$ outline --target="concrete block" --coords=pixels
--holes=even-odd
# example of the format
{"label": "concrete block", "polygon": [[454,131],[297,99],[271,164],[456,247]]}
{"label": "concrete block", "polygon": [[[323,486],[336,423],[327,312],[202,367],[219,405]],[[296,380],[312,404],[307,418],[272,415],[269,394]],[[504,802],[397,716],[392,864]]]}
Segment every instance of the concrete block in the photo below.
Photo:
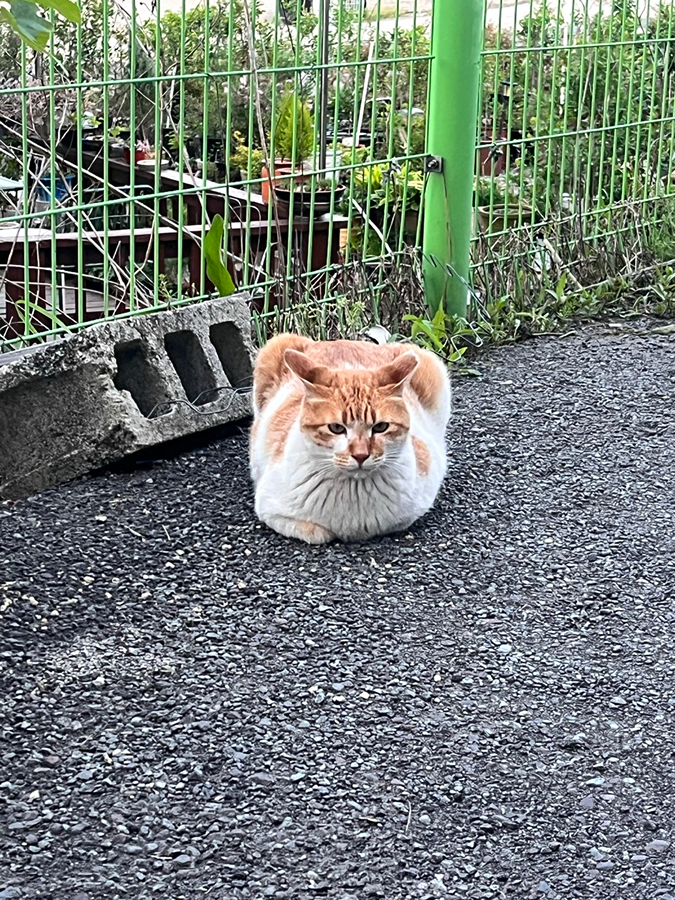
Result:
{"label": "concrete block", "polygon": [[248,296],[237,296],[189,305],[180,309],[94,325],[77,334],[0,356],[0,498],[18,498],[65,482],[136,451],[246,417],[251,412],[250,395],[218,389],[251,385],[254,350],[252,343]]}

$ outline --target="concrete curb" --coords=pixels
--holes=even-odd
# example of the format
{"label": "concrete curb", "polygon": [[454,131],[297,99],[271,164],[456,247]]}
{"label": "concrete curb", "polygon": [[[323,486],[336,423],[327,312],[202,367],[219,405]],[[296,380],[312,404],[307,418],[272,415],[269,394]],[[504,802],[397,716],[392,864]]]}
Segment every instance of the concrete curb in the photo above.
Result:
{"label": "concrete curb", "polygon": [[251,412],[250,397],[230,390],[252,384],[253,347],[247,294],[194,304],[180,309],[94,325],[76,335],[0,356],[0,498],[19,498],[69,480],[136,451],[246,417]]}

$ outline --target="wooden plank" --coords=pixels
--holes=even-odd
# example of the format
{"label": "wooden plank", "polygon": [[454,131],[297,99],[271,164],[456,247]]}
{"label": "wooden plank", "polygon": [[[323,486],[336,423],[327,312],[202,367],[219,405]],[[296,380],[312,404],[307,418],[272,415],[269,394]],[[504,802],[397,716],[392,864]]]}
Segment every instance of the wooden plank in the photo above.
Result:
{"label": "wooden plank", "polygon": [[[6,249],[14,245],[22,245],[27,231],[18,223],[16,227],[6,226],[0,228],[0,247]],[[157,230],[153,227],[139,228],[134,229],[134,239],[145,243],[155,235],[161,238],[178,235],[178,227],[160,226]],[[245,222],[228,222],[228,232],[247,231],[252,234],[266,233],[269,224],[265,221],[253,221],[247,226]],[[28,228],[27,233],[29,243],[51,243],[52,235],[50,229],[38,228]],[[80,243],[78,232],[62,232],[55,235],[56,245],[76,245]],[[107,234],[109,242],[128,242],[131,237],[131,229],[109,230]],[[201,223],[183,227],[183,232],[189,236],[201,237]],[[309,232],[310,220],[293,221],[293,231]],[[314,232],[324,232],[328,230],[328,219],[314,219]],[[348,218],[336,215],[333,219],[333,229],[340,230],[347,226]],[[83,231],[83,237],[89,234],[102,240],[106,237],[104,231]],[[287,219],[279,222],[283,234],[287,233],[289,223]]]}

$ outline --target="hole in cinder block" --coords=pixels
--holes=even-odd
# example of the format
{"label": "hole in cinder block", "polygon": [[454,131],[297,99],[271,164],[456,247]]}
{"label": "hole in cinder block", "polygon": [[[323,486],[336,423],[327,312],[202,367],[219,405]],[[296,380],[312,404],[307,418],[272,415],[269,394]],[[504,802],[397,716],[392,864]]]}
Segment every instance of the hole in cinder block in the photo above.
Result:
{"label": "hole in cinder block", "polygon": [[215,323],[210,328],[210,338],[214,346],[226,376],[233,387],[245,387],[251,385],[253,376],[250,357],[239,328],[232,322]]}
{"label": "hole in cinder block", "polygon": [[200,406],[211,402],[216,399],[215,390],[217,386],[215,376],[209,365],[205,353],[197,336],[193,331],[184,330],[165,334],[164,340],[166,351],[180,379],[188,399],[196,405]]}
{"label": "hole in cinder block", "polygon": [[129,392],[140,411],[144,416],[149,417],[158,405],[168,402],[169,398],[164,382],[159,371],[149,361],[147,355],[147,346],[141,339],[116,344],[114,349],[117,366],[117,373],[114,379],[114,383],[118,390],[125,390]]}

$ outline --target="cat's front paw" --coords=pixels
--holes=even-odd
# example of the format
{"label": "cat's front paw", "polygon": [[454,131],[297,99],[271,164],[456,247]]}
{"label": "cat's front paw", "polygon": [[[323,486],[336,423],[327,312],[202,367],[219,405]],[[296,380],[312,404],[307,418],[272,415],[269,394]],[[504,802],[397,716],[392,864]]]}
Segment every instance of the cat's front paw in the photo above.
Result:
{"label": "cat's front paw", "polygon": [[335,535],[321,526],[310,522],[298,522],[299,533],[298,537],[302,540],[310,544],[319,545],[328,543],[335,539]]}
{"label": "cat's front paw", "polygon": [[282,516],[270,516],[264,519],[268,526],[278,533],[284,536],[301,540],[309,544],[318,545],[325,544],[335,539],[335,535],[321,526],[307,521],[298,520]]}

